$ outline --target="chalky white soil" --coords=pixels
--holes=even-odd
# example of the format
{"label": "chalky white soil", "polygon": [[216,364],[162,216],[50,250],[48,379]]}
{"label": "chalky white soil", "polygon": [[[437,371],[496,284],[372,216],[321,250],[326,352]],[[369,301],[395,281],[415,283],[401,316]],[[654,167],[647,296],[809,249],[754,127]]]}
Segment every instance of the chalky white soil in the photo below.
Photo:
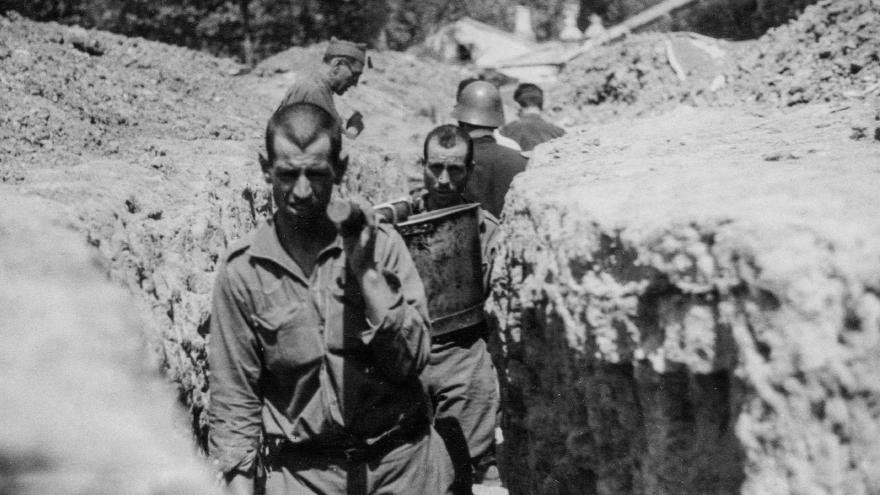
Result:
{"label": "chalky white soil", "polygon": [[752,494],[875,493],[880,484],[880,260],[880,141],[852,139],[852,121],[872,121],[873,112],[820,104],[786,112],[681,108],[662,116],[580,129],[538,148],[526,172],[516,178],[505,207],[503,261],[496,264],[492,311],[502,324],[496,350],[505,372],[506,430],[505,459],[513,493],[735,493]]}
{"label": "chalky white soil", "polygon": [[134,495],[219,494],[207,467],[198,460],[189,430],[181,420],[184,412],[175,406],[173,387],[159,374],[156,358],[145,346],[135,298],[107,279],[106,268],[70,224],[70,218],[56,203],[15,194],[6,186],[0,186],[0,308],[0,398],[0,493],[27,495],[54,494]]}

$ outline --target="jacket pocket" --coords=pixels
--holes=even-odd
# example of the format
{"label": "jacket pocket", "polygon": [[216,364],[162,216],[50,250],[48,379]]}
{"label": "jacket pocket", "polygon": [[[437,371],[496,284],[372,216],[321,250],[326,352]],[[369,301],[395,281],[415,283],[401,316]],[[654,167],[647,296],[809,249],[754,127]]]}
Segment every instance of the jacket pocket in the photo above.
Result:
{"label": "jacket pocket", "polygon": [[275,373],[317,365],[323,356],[323,346],[318,322],[311,311],[300,303],[289,299],[278,297],[278,294],[264,294],[258,312],[252,317],[258,326],[259,335],[264,347],[264,355],[267,367]]}

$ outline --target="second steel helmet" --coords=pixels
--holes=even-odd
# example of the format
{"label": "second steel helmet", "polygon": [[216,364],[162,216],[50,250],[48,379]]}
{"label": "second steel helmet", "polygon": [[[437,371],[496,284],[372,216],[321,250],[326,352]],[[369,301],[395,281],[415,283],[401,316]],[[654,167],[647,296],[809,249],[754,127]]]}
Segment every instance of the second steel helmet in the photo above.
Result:
{"label": "second steel helmet", "polygon": [[476,81],[469,84],[462,90],[452,114],[453,119],[473,125],[496,128],[502,126],[505,122],[502,101],[500,93],[494,85],[486,81]]}

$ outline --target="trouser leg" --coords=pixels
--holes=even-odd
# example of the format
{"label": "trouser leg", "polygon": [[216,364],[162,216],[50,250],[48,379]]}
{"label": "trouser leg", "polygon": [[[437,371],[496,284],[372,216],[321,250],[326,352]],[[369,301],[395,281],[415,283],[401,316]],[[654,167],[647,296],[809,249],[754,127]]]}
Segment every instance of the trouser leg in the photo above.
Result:
{"label": "trouser leg", "polygon": [[370,464],[367,472],[370,495],[391,495],[416,493],[428,495],[451,495],[452,473],[449,459],[444,450],[442,440],[432,428],[430,434],[416,444],[406,446],[396,449],[383,458],[379,464]]}
{"label": "trouser leg", "polygon": [[473,480],[473,470],[475,466],[494,465],[494,440],[497,414],[499,406],[497,378],[484,339],[472,337],[451,342],[433,345],[430,363],[423,377],[428,387],[435,409],[435,427],[443,439],[456,471],[456,494],[468,494]]}

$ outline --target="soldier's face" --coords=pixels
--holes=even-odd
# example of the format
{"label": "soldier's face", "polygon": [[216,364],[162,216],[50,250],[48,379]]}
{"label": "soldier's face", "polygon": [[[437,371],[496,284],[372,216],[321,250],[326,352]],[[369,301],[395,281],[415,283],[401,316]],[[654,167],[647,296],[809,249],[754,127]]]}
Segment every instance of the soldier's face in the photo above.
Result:
{"label": "soldier's face", "polygon": [[363,69],[359,64],[352,62],[339,61],[334,68],[334,74],[332,86],[335,93],[342,96],[348,89],[357,85]]}
{"label": "soldier's face", "polygon": [[424,179],[425,185],[428,190],[429,198],[436,208],[451,206],[459,202],[466,185],[470,171],[466,165],[467,149],[466,143],[458,142],[453,148],[445,148],[434,140],[428,143],[427,159],[424,165]]}
{"label": "soldier's face", "polygon": [[326,207],[331,198],[335,175],[330,159],[331,144],[328,136],[322,135],[303,150],[282,135],[275,135],[274,140],[275,161],[263,170],[267,180],[273,187],[273,197],[278,209],[278,213],[292,219],[311,221],[315,220],[326,214]]}

